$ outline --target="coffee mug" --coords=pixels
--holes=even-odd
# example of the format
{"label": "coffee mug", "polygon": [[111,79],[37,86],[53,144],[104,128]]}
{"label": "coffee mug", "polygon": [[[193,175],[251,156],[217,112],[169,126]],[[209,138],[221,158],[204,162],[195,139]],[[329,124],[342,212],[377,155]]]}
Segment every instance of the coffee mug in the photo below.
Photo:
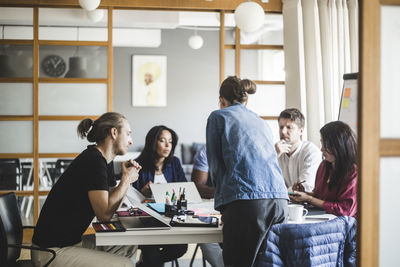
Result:
{"label": "coffee mug", "polygon": [[[304,206],[303,205],[295,204],[290,204],[289,206],[288,204],[289,220],[297,222],[302,222],[304,217],[308,214],[308,210],[304,208]],[[304,212],[305,210],[305,214]]]}

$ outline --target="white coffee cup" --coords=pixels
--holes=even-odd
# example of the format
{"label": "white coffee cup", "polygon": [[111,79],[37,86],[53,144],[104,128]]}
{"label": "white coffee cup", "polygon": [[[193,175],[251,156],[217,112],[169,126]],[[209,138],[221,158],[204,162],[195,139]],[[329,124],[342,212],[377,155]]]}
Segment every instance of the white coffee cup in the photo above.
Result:
{"label": "white coffee cup", "polygon": [[[297,222],[302,222],[304,217],[308,214],[308,210],[304,208],[304,206],[303,205],[295,204],[290,204],[289,206],[288,204],[289,220]],[[305,214],[304,212],[305,210]]]}

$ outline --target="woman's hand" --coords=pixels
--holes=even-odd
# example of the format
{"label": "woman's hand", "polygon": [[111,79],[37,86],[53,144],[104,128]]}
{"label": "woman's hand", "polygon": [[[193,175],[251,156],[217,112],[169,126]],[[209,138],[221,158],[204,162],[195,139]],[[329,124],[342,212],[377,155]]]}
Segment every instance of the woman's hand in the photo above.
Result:
{"label": "woman's hand", "polygon": [[139,176],[139,172],[141,168],[141,167],[137,162],[133,160],[129,160],[129,161],[123,163],[122,166],[122,176],[121,180],[124,180],[130,184],[135,182],[137,180]]}
{"label": "woman's hand", "polygon": [[152,194],[150,186],[150,184],[152,184],[151,180],[150,182],[149,182],[144,186],[143,187],[141,190],[141,192],[145,197],[150,198]]}
{"label": "woman's hand", "polygon": [[295,191],[294,190],[294,195],[291,195],[289,196],[292,201],[295,202],[305,202],[309,201],[312,197],[312,196],[305,192]]}
{"label": "woman's hand", "polygon": [[292,187],[293,191],[304,192],[305,192],[305,189],[303,185],[301,184],[304,182],[299,182],[295,183]]}

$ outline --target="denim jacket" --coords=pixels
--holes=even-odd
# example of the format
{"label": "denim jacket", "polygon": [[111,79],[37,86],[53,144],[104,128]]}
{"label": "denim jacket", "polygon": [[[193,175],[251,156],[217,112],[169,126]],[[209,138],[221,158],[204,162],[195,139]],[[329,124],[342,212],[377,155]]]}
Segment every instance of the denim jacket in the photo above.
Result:
{"label": "denim jacket", "polygon": [[[163,170],[163,172],[164,176],[168,183],[173,182],[187,182],[184,172],[179,159],[178,158],[174,156],[171,162],[166,164]],[[141,190],[149,181],[154,182],[154,171],[147,170],[143,169],[139,170],[139,175],[138,179],[133,185],[136,189]],[[143,165],[141,161],[137,160],[137,162],[141,165]]]}
{"label": "denim jacket", "polygon": [[222,210],[224,205],[236,200],[267,199],[288,199],[287,190],[278,164],[276,151],[274,147],[271,129],[258,115],[246,108],[243,104],[237,103],[223,109],[212,112],[208,119],[206,134],[206,141],[207,155],[209,166],[209,173],[216,188],[215,195],[215,209]]}

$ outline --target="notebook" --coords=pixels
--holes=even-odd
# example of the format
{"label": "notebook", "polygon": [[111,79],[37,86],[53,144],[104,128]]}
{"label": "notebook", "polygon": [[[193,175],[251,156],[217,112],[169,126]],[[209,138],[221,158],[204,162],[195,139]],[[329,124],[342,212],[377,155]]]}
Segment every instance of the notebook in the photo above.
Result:
{"label": "notebook", "polygon": [[194,203],[199,203],[203,202],[198,191],[194,183],[195,182],[177,182],[173,183],[153,184],[149,184],[154,197],[156,203],[165,203],[166,199],[166,192],[170,192],[169,193],[170,200],[174,189],[176,194],[180,193],[179,192],[180,187],[182,193],[184,188],[185,190],[185,198],[189,204]]}

